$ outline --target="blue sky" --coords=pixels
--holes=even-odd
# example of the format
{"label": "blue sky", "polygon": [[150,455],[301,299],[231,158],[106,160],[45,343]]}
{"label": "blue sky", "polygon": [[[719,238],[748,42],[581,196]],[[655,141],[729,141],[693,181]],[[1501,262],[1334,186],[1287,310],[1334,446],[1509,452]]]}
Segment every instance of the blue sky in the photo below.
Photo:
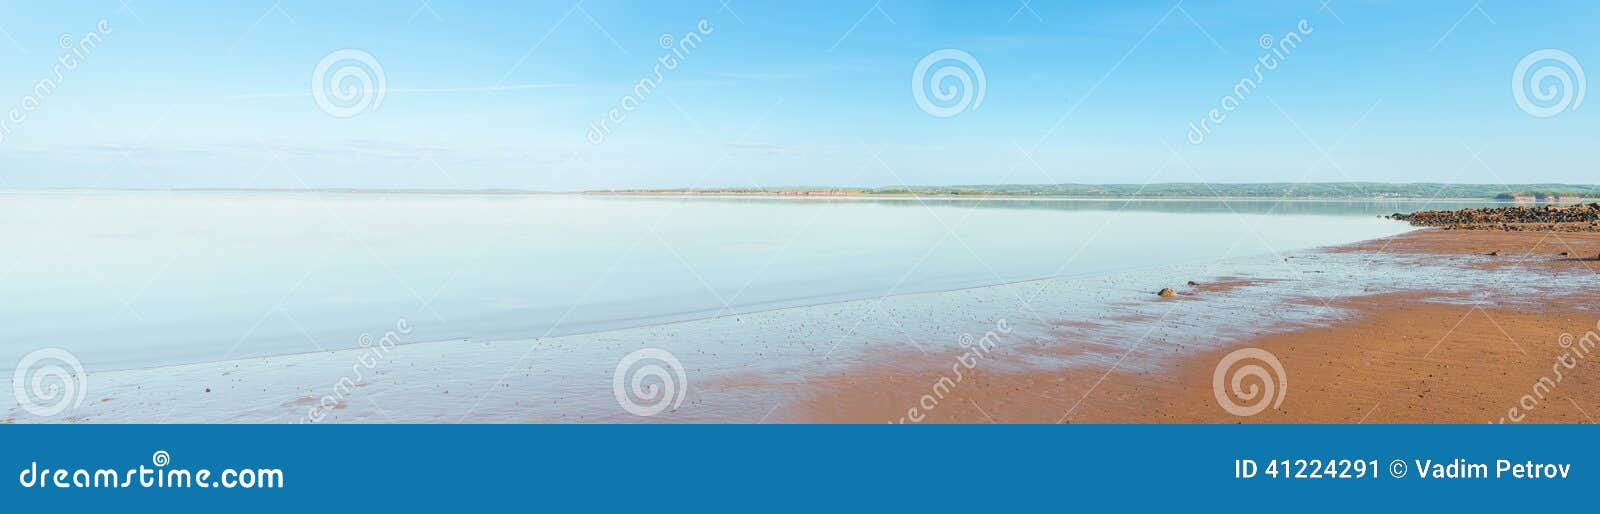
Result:
{"label": "blue sky", "polygon": [[[300,187],[589,189],[638,187],[1039,183],[1250,182],[1269,181],[1596,182],[1596,105],[1541,118],[1522,110],[1513,96],[1512,75],[1519,61],[1537,49],[1558,49],[1600,71],[1600,4],[1588,1],[1522,3],[1503,0],[1321,1],[990,2],[873,0],[790,3],[745,1],[621,2],[602,0],[516,3],[398,0],[381,2],[5,2],[0,14],[0,114],[18,107],[41,79],[54,78],[64,33],[78,40],[105,19],[110,31],[19,123],[6,121],[0,147],[0,187]],[[385,83],[381,105],[345,118],[328,115],[311,95],[313,72],[326,55],[353,48],[375,57]],[[923,57],[943,48],[970,54],[984,72],[982,104],[947,118],[921,110],[912,92],[912,74]],[[1280,41],[1304,19],[1312,30],[1199,145],[1189,142],[1190,123],[1204,119],[1264,55],[1262,34]],[[704,18],[712,31],[596,146],[587,135],[641,78],[654,77],[664,33],[678,41]]]}

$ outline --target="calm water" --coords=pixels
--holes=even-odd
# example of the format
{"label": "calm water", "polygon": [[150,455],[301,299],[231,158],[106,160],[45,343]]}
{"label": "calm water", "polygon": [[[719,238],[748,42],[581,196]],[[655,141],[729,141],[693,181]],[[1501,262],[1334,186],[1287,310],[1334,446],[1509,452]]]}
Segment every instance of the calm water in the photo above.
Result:
{"label": "calm water", "polygon": [[569,334],[817,303],[967,287],[1058,275],[1080,275],[1332,245],[1397,234],[1410,227],[1374,216],[1391,212],[1482,205],[1455,202],[1165,201],[670,198],[529,195],[460,195],[301,193],[0,193],[0,297],[0,361],[13,362],[30,350],[48,346],[67,348],[93,371],[353,347],[364,332],[380,335],[403,319],[415,329],[407,340],[495,340]]}

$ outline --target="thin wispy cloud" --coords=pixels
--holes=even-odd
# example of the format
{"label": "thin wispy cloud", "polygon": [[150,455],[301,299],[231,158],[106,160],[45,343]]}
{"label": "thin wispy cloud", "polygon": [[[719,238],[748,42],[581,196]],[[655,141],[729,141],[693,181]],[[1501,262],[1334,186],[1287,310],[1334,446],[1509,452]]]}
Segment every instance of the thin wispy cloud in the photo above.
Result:
{"label": "thin wispy cloud", "polygon": [[[481,86],[431,88],[387,88],[383,90],[387,94],[457,94],[516,91],[569,88],[576,87],[578,84],[562,83],[533,83],[531,84],[518,84]],[[290,93],[261,93],[224,96],[219,98],[226,100],[269,99],[274,98],[309,98],[314,95],[309,91]]]}

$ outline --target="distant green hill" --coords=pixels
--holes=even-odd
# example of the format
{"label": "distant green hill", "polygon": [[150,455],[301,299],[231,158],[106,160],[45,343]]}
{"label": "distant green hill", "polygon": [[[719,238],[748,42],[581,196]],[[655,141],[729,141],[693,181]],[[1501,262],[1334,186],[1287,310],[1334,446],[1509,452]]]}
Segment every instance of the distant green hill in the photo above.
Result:
{"label": "distant green hill", "polygon": [[1465,184],[1336,182],[1332,183],[1264,183],[1242,184],[1169,183],[1151,184],[1051,184],[920,186],[859,189],[854,188],[806,187],[628,190],[603,191],[615,193],[756,194],[806,194],[970,196],[1015,196],[1117,198],[1135,197],[1168,198],[1224,197],[1243,198],[1371,199],[1376,198],[1459,198],[1512,200],[1518,197],[1575,199],[1600,197],[1600,185],[1542,184]]}

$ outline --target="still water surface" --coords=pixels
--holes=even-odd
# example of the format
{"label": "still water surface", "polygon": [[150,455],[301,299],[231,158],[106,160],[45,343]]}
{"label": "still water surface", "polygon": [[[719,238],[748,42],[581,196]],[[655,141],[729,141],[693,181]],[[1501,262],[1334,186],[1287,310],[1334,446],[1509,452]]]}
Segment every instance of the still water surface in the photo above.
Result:
{"label": "still water surface", "polygon": [[351,348],[365,332],[380,336],[403,319],[413,330],[407,341],[496,340],[562,335],[836,301],[970,287],[1051,276],[1093,274],[1326,246],[1397,234],[1410,228],[1376,214],[1480,205],[1460,202],[973,200],[606,197],[600,196],[239,192],[0,192],[0,298],[0,362],[13,362],[38,347],[65,347],[93,371]]}

